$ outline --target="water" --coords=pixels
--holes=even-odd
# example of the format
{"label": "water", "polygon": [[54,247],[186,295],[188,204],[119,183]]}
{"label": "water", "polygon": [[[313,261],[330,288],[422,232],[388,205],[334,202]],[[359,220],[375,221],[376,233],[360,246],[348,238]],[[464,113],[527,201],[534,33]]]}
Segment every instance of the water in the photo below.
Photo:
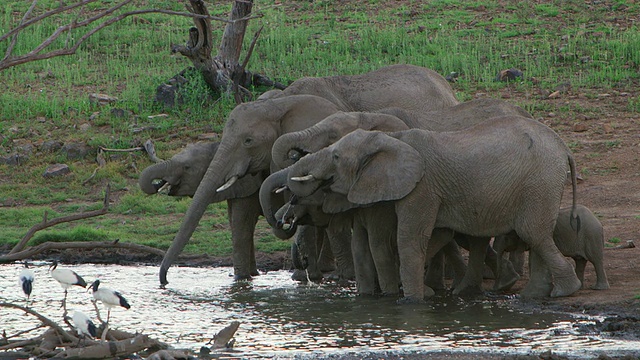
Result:
{"label": "water", "polygon": [[[394,304],[394,299],[357,297],[353,287],[340,287],[333,284],[300,284],[290,279],[290,273],[286,271],[271,272],[257,277],[251,282],[234,283],[231,268],[191,268],[171,267],[169,274],[170,283],[165,290],[158,288],[158,266],[129,266],[84,264],[79,266],[59,265],[77,272],[89,283],[99,277],[102,286],[118,290],[128,299],[132,309],[114,308],[111,313],[110,326],[124,331],[145,333],[176,348],[200,349],[220,330],[235,320],[240,322],[234,350],[246,356],[265,357],[280,356],[289,357],[301,354],[308,356],[391,351],[396,353],[420,351],[486,351],[524,354],[534,351],[550,350],[555,353],[574,356],[640,350],[640,342],[608,339],[598,335],[584,335],[575,330],[575,325],[593,323],[596,319],[569,314],[518,313],[509,300],[465,301],[453,298],[442,298],[422,305],[402,306]],[[61,321],[60,301],[63,297],[63,289],[48,275],[48,264],[43,262],[32,265],[36,277],[30,307],[53,320]],[[22,265],[0,265],[0,300],[25,305],[25,299],[17,281]],[[17,309],[0,308],[0,331],[5,331],[8,335],[37,326],[38,322]],[[74,286],[69,292],[67,303],[68,311],[79,310],[95,319],[90,292]],[[102,318],[107,312],[101,309]]]}

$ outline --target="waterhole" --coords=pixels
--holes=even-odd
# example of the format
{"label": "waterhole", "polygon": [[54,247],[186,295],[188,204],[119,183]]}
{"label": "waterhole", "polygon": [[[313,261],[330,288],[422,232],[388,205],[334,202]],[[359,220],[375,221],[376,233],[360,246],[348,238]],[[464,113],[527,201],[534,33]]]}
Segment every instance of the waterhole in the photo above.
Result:
{"label": "waterhole", "polygon": [[[96,279],[101,279],[101,286],[119,290],[131,304],[131,309],[116,308],[111,311],[110,327],[131,332],[142,332],[174,347],[197,350],[208,342],[220,330],[235,320],[242,323],[235,336],[234,351],[245,356],[259,357],[324,356],[366,352],[389,352],[442,351],[471,352],[486,351],[525,354],[533,351],[550,350],[555,353],[577,356],[602,352],[613,353],[640,349],[640,342],[611,339],[598,334],[585,334],[576,330],[578,326],[594,323],[597,319],[568,313],[523,313],[514,310],[514,299],[496,299],[467,301],[452,297],[440,297],[422,305],[406,306],[395,305],[395,299],[356,296],[355,286],[340,286],[333,284],[301,284],[290,279],[289,271],[270,272],[257,277],[252,282],[233,282],[232,268],[198,268],[172,267],[168,273],[169,284],[166,289],[159,289],[158,266],[130,266],[85,264],[76,266],[62,264],[58,266],[74,270],[89,283]],[[39,262],[30,266],[36,276],[29,306],[36,311],[61,323],[63,290],[48,273],[48,262]],[[25,305],[25,297],[17,282],[22,264],[0,265],[0,300]],[[15,309],[0,308],[0,330],[9,335],[38,326],[35,318]],[[76,286],[69,290],[67,304],[69,311],[79,310],[96,319],[89,291]],[[107,313],[101,308],[103,319]]]}

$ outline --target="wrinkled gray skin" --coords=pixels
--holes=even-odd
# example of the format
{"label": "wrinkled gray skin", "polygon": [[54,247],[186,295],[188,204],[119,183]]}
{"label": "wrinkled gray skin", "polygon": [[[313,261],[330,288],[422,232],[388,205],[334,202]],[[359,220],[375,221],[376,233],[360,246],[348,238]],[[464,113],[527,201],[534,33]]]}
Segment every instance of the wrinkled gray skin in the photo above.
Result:
{"label": "wrinkled gray skin", "polygon": [[[272,150],[273,160],[277,167],[284,168],[294,163],[306,154],[315,152],[331,144],[355,129],[386,131],[398,131],[415,128],[437,131],[449,131],[463,129],[493,117],[509,115],[518,115],[531,118],[529,114],[519,107],[498,99],[478,99],[459,104],[442,110],[420,113],[394,108],[383,109],[378,113],[369,113],[355,112],[334,114],[315,125],[302,131],[285,134],[276,140]],[[395,229],[395,213],[389,214],[384,211],[367,209],[366,221],[354,222],[354,244],[351,251],[359,250],[354,255],[356,278],[365,279],[368,275],[359,274],[359,271],[367,271],[370,275],[372,264],[366,259],[375,259],[378,277],[388,275],[392,279],[397,270],[388,266],[394,265],[393,254],[386,251],[388,242],[387,229]],[[280,213],[277,217],[265,209],[274,209],[268,196],[271,190],[282,185],[275,182],[273,186],[262,187],[261,200],[267,221],[277,229],[286,223],[297,224],[295,211],[290,211],[287,217]],[[481,253],[471,257],[470,271],[482,271],[484,261],[497,275],[497,269],[495,253],[489,246],[481,249],[478,241],[464,241],[466,249],[479,248]],[[512,270],[503,272],[501,277],[496,276],[496,287],[501,289],[512,285],[520,278],[510,265],[506,263],[505,268]],[[469,294],[482,292],[481,282],[471,284],[465,280],[466,289],[459,287],[453,290],[455,294]],[[437,273],[428,273],[427,283],[441,289]],[[371,248],[383,252],[377,255],[361,252],[369,247],[361,244],[367,240],[372,241]],[[368,276],[369,283],[358,288],[367,293],[370,289],[371,282]],[[459,258],[459,254],[450,251],[448,255],[455,261]],[[363,223],[372,225],[371,229],[362,228]],[[463,240],[463,235],[458,233],[458,240]],[[378,279],[380,283],[389,283],[384,279]],[[389,294],[390,287],[381,291]],[[461,271],[461,266],[455,265],[456,270]],[[298,211],[306,213],[311,211],[299,209]],[[359,226],[360,230],[355,231],[355,226]],[[487,245],[490,239],[484,239]],[[360,235],[365,238],[355,238]],[[383,245],[377,245],[378,240]],[[361,267],[357,264],[367,264]],[[286,205],[285,209],[292,209]]]}
{"label": "wrinkled gray skin", "polygon": [[[226,201],[231,227],[233,250],[232,259],[236,279],[248,278],[259,274],[256,267],[253,236],[257,219],[261,212],[258,201],[258,191],[263,178],[261,174],[242,177],[229,191],[215,194],[210,203]],[[183,150],[169,159],[145,168],[140,175],[138,182],[142,191],[148,194],[156,194],[163,186],[168,189],[168,196],[193,196],[218,148],[219,142],[204,142],[189,145]]]}
{"label": "wrinkled gray skin", "polygon": [[[575,163],[568,148],[553,130],[534,120],[518,116],[507,116],[491,119],[461,131],[441,133],[414,129],[390,134],[360,130],[353,131],[328,147],[302,158],[289,169],[288,188],[298,197],[308,196],[320,189],[345,195],[350,203],[369,205],[387,201],[394,201],[398,221],[397,239],[404,296],[403,302],[421,302],[424,296],[423,272],[425,261],[433,256],[429,251],[451,240],[436,234],[439,227],[482,239],[515,231],[531,248],[533,252],[531,276],[523,294],[527,296],[567,296],[580,289],[580,283],[572,266],[553,243],[553,231],[564,189],[567,167],[571,170],[573,190],[575,195]],[[482,281],[464,276],[470,284]],[[549,277],[553,275],[553,288],[549,288]],[[471,277],[481,277],[482,273],[473,273]]]}
{"label": "wrinkled gray skin", "polygon": [[[553,234],[555,244],[563,255],[574,259],[576,266],[575,271],[582,284],[582,288],[587,288],[584,279],[584,272],[587,261],[592,263],[596,272],[597,280],[592,289],[601,290],[608,289],[609,285],[604,267],[604,234],[602,225],[595,215],[586,207],[582,205],[577,205],[575,213],[579,220],[578,232],[571,225],[571,208],[560,209]],[[494,247],[499,257],[506,251],[512,252],[529,250],[527,245],[518,238],[516,234],[512,234],[496,237],[494,241]]]}
{"label": "wrinkled gray skin", "polygon": [[[398,107],[411,110],[426,111],[443,108],[457,104],[454,92],[443,77],[429,69],[410,65],[392,65],[361,75],[300,79],[281,92],[270,92],[267,98],[239,105],[230,113],[224,129],[219,148],[211,162],[175,237],[161,264],[159,277],[162,286],[168,283],[166,276],[169,267],[190,239],[207,207],[217,192],[228,191],[235,181],[247,175],[270,170],[272,145],[280,135],[309,127],[329,115],[338,111],[371,111],[388,107]],[[342,254],[334,249],[338,268],[347,267],[352,254]]]}

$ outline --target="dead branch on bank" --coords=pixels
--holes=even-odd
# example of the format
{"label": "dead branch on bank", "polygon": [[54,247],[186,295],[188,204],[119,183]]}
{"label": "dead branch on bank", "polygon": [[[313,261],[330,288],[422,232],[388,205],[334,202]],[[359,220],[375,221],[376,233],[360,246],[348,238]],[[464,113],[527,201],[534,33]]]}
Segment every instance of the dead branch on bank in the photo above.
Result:
{"label": "dead branch on bank", "polygon": [[[101,209],[78,214],[76,214],[60,217],[49,221],[47,218],[47,213],[46,211],[42,222],[33,226],[21,240],[8,254],[11,255],[20,252],[24,249],[28,242],[34,235],[38,231],[63,223],[103,215],[107,213],[109,205],[110,185],[107,185],[103,202],[103,206]],[[1,258],[0,256],[0,263],[2,263]]]}
{"label": "dead branch on bank", "polygon": [[[66,6],[62,1],[59,7],[32,18],[32,14],[38,1],[33,0],[31,5],[17,26],[11,29],[0,37],[0,43],[10,39],[4,56],[0,61],[0,71],[18,65],[33,61],[48,59],[55,57],[75,54],[81,44],[98,31],[130,16],[152,13],[158,13],[176,16],[190,17],[196,19],[202,19],[220,21],[227,23],[232,23],[236,21],[245,22],[252,18],[227,19],[209,15],[158,9],[142,9],[125,12],[117,15],[112,15],[134,0],[125,0],[105,10],[85,19],[77,19],[68,24],[60,26],[47,38],[33,50],[23,55],[14,56],[13,53],[17,39],[21,32],[27,28],[42,21],[47,18],[79,8],[99,0],[82,0]],[[84,28],[106,18],[105,20],[89,30],[81,36],[71,45],[67,44],[61,49],[42,53],[47,48],[62,35],[75,29]]]}

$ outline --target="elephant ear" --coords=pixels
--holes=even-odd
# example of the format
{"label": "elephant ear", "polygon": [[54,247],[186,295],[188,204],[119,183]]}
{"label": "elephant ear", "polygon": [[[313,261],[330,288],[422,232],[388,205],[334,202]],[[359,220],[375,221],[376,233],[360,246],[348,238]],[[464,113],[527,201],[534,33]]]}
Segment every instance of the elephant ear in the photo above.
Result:
{"label": "elephant ear", "polygon": [[357,176],[348,193],[348,200],[357,204],[369,204],[377,202],[398,200],[408,195],[422,178],[425,172],[424,161],[418,151],[406,143],[382,133],[379,133],[368,147],[373,146],[374,151],[370,152],[367,158],[363,160]]}
{"label": "elephant ear", "polygon": [[332,214],[344,212],[353,208],[358,207],[358,204],[355,204],[349,201],[345,195],[337,193],[331,192],[326,194],[323,200],[322,208],[323,212]]}

